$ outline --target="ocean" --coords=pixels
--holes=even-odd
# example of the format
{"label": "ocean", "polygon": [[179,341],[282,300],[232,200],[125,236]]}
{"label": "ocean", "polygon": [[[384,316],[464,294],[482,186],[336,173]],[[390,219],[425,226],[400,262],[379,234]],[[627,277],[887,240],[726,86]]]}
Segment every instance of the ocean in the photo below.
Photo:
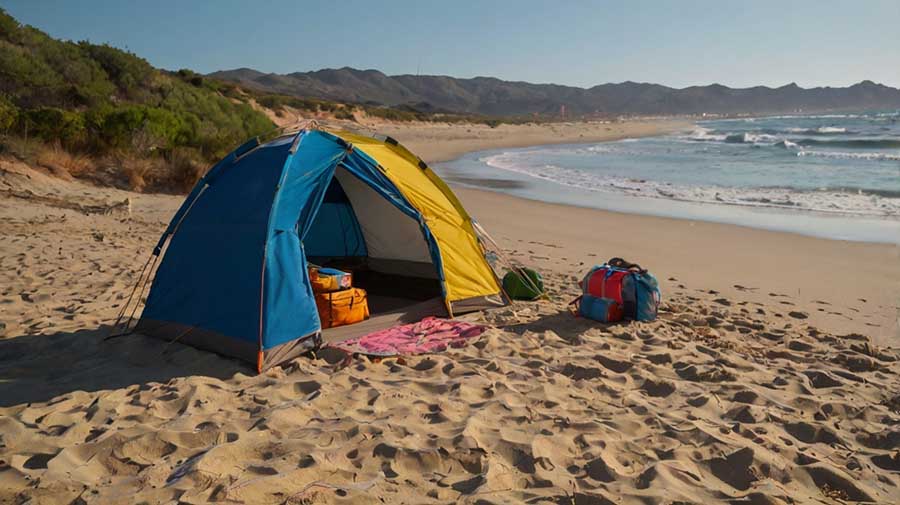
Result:
{"label": "ocean", "polygon": [[841,240],[900,243],[900,110],[852,114],[790,115],[697,121],[694,127],[668,135],[595,144],[559,145],[475,152],[436,167],[439,174],[457,184],[486,188],[528,198],[610,210],[727,223]]}

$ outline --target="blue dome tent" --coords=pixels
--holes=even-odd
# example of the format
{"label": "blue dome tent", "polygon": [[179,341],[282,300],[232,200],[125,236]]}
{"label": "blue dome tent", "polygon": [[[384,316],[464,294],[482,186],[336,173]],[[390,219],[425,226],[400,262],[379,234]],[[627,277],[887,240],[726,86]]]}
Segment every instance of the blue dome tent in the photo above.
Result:
{"label": "blue dome tent", "polygon": [[[429,315],[444,316],[506,304],[506,299],[486,258],[473,222],[449,188],[419,159],[391,138],[376,138],[340,131],[304,130],[261,144],[255,139],[235,150],[211,168],[188,195],[157,244],[154,254],[161,259],[135,332],[200,347],[255,363],[258,372],[294,357],[318,345],[322,340],[346,338]],[[308,262],[355,264],[354,275],[370,293],[371,319],[359,324],[322,330],[308,276]]]}

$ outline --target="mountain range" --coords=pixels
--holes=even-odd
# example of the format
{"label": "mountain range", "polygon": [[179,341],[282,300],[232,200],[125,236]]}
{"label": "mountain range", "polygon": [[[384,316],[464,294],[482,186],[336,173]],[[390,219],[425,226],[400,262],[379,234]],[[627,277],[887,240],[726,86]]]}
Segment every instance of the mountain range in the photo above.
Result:
{"label": "mountain range", "polygon": [[490,77],[460,78],[431,75],[387,75],[377,70],[361,70],[346,67],[288,74],[265,73],[246,68],[214,72],[209,76],[269,92],[302,97],[375,105],[397,106],[402,105],[429,111],[440,110],[496,116],[538,115],[571,117],[625,115],[744,114],[890,109],[900,108],[900,89],[865,81],[846,87],[801,88],[794,83],[776,88],[761,86],[746,88],[732,88],[718,84],[695,86],[678,89],[657,84],[630,82],[601,84],[590,88],[508,81]]}

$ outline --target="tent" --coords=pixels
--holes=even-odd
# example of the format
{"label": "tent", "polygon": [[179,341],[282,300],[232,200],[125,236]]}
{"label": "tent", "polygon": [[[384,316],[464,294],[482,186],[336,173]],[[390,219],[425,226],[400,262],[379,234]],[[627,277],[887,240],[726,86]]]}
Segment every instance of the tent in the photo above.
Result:
{"label": "tent", "polygon": [[[160,261],[135,332],[192,345],[255,363],[258,372],[283,362],[328,341],[357,336],[400,323],[416,321],[427,315],[447,316],[507,304],[507,300],[487,260],[474,223],[448,186],[422,161],[390,137],[372,137],[350,132],[307,129],[261,144],[255,138],[226,156],[202,177],[180,207],[152,252]],[[354,272],[354,284],[368,291],[371,319],[358,324],[322,330],[309,281],[308,263],[348,268]]]}

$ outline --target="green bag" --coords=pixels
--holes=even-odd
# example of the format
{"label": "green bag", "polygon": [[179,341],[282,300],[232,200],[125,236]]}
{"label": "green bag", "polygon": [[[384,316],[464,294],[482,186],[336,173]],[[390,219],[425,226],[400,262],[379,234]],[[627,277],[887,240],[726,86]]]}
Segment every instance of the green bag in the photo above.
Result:
{"label": "green bag", "polygon": [[544,288],[541,274],[530,268],[520,268],[519,271],[525,274],[531,282],[526,281],[519,272],[511,271],[507,272],[502,280],[503,289],[513,300],[524,300],[531,301],[540,297],[543,293]]}

